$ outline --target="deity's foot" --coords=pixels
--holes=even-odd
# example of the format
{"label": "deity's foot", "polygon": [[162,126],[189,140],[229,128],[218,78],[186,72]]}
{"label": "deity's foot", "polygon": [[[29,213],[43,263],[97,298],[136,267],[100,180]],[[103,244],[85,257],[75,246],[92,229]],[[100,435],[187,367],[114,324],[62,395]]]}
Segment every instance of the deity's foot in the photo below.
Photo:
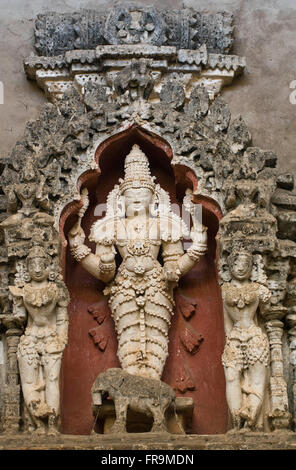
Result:
{"label": "deity's foot", "polygon": [[247,425],[248,426],[245,426],[239,430],[240,435],[241,434],[245,434],[249,432],[252,432],[252,428],[251,427]]}
{"label": "deity's foot", "polygon": [[239,414],[240,418],[246,421],[250,421],[251,417],[251,411],[250,407],[244,406],[246,407],[242,407],[239,411]]}
{"label": "deity's foot", "polygon": [[43,419],[47,417],[52,411],[50,407],[44,402],[40,400],[35,400],[30,402],[28,407],[31,413],[34,417]]}
{"label": "deity's foot", "polygon": [[48,420],[48,433],[46,433],[50,436],[55,436],[60,434],[58,430],[58,418],[54,411],[49,415]]}

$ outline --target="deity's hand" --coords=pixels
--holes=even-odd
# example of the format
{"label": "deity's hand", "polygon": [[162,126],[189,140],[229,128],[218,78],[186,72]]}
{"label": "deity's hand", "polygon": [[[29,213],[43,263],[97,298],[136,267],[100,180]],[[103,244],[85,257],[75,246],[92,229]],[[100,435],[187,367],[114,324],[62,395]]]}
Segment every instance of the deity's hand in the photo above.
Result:
{"label": "deity's hand", "polygon": [[83,229],[81,227],[80,222],[77,222],[72,228],[69,232],[68,235],[69,243],[71,247],[76,247],[84,244],[85,236]]}
{"label": "deity's hand", "polygon": [[207,247],[207,227],[201,224],[195,226],[193,230],[191,232],[191,237],[193,242],[193,246],[195,249],[199,249],[202,251],[206,251]]}

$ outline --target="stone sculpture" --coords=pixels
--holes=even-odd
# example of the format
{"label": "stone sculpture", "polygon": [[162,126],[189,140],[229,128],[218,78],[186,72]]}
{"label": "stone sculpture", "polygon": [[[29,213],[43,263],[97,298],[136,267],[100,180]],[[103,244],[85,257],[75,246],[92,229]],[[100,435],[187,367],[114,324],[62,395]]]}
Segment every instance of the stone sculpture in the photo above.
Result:
{"label": "stone sculpture", "polygon": [[[175,399],[175,394],[170,386],[161,381],[142,377],[134,377],[122,369],[112,368],[100,374],[93,385],[92,390],[93,401],[98,404],[101,403],[102,398],[107,394],[114,402],[116,415],[116,419],[110,431],[112,433],[119,433],[126,432],[127,410],[138,412],[148,416],[153,416],[153,421],[152,432],[162,432],[167,431],[165,418],[165,414],[168,408],[174,405]],[[94,413],[96,416],[99,407],[95,404],[93,408]]]}
{"label": "stone sculpture", "polygon": [[68,296],[64,283],[60,279],[55,280],[56,274],[50,272],[51,259],[42,246],[35,246],[30,250],[26,260],[27,271],[24,283],[9,287],[14,303],[13,320],[26,325],[25,331],[19,342],[17,353],[22,388],[25,404],[30,422],[29,430],[39,434],[47,433],[52,434],[57,433],[59,410],[59,377],[63,350],[67,344],[68,318],[67,312]]}
{"label": "stone sculpture", "polygon": [[[26,222],[28,225],[28,220],[32,218],[34,221],[42,219],[49,221],[50,217],[44,212],[40,212],[40,210],[47,211],[50,206],[47,194],[44,187],[45,185],[45,180],[44,176],[40,177],[32,159],[28,159],[24,164],[20,171],[20,182],[18,183],[12,181],[5,189],[9,211],[16,213],[7,218],[1,223],[1,227],[5,228],[21,224],[23,233],[26,231]],[[18,208],[20,202],[21,208]]]}
{"label": "stone sculpture", "polygon": [[[21,295],[15,296],[12,310],[8,286],[14,283],[13,290],[24,292],[32,283],[18,280],[18,264],[24,262],[34,241],[39,240],[47,254],[64,262],[64,254],[59,251],[65,215],[70,204],[78,199],[77,182],[98,169],[97,150],[113,135],[136,135],[145,140],[154,135],[164,140],[174,170],[181,166],[193,174],[198,182],[193,195],[206,205],[208,200],[221,209],[223,216],[219,223],[220,280],[224,297],[227,343],[223,359],[227,377],[228,393],[230,409],[240,411],[235,428],[261,429],[265,398],[269,398],[269,416],[271,428],[278,431],[291,428],[290,411],[296,424],[295,310],[296,206],[293,175],[276,168],[277,157],[273,152],[252,146],[251,134],[241,116],[232,120],[230,110],[218,93],[245,69],[245,58],[229,54],[233,38],[232,17],[227,14],[206,15],[192,10],[162,10],[124,5],[103,13],[90,10],[62,15],[53,13],[38,16],[35,29],[37,55],[30,56],[24,63],[28,78],[35,80],[52,102],[44,105],[38,118],[27,123],[24,134],[1,164],[0,225],[0,285],[1,326],[0,346],[4,351],[3,392],[0,397],[1,425],[5,433],[17,433],[25,417],[16,354],[26,315],[31,315]],[[129,348],[147,356],[138,360],[136,369],[159,376],[166,353],[167,335],[173,304],[167,296],[175,284],[156,275],[156,279],[141,273],[141,262],[145,257],[155,264],[159,247],[164,250],[164,266],[159,266],[159,273],[164,274],[171,261],[174,266],[183,259],[183,252],[172,253],[180,242],[156,237],[157,243],[149,248],[152,258],[141,253],[141,246],[133,253],[128,253],[129,243],[121,246],[117,237],[97,241],[97,255],[92,255],[84,244],[84,236],[78,224],[70,236],[73,254],[95,274],[107,282],[112,313],[119,312],[115,321],[123,343],[136,328],[135,341],[118,345],[123,368],[130,367],[125,354]],[[226,278],[223,266],[228,255],[238,248],[261,257],[268,281],[255,280],[254,276],[246,278],[244,287],[235,274]],[[151,191],[152,206],[157,215],[151,218],[151,232],[157,218],[163,228],[167,220],[179,226],[179,222],[171,219],[168,200],[162,190],[151,183],[150,189],[141,190],[147,199]],[[124,227],[129,218],[120,217],[123,201],[120,186],[109,196],[108,217],[93,227],[95,239],[101,228],[112,226]],[[271,369],[258,360],[241,370],[227,358],[234,347],[238,358],[245,345],[249,354],[255,341]],[[124,268],[115,269],[113,247],[124,253],[125,264],[136,260],[134,275],[123,278]],[[177,376],[178,391],[191,390],[196,404],[198,403],[191,378],[182,373]],[[262,372],[254,394],[247,393],[246,380],[259,368]],[[246,313],[253,335],[249,342],[247,328],[238,329],[235,311],[239,317]],[[189,352],[197,348],[202,338],[180,335]],[[271,291],[271,306],[264,312],[263,294],[265,283]],[[269,342],[270,358],[267,359],[266,337],[257,311],[258,301]],[[203,418],[194,412],[193,431],[197,430]],[[153,204],[155,200],[165,201],[166,212]],[[133,328],[130,323],[137,314],[141,322]],[[287,333],[291,351],[290,364],[286,348]],[[146,300],[149,291],[154,306],[151,310]],[[25,400],[29,395],[21,371]],[[50,318],[63,308],[56,303]],[[134,233],[141,235],[143,217]],[[246,305],[245,296],[259,297]],[[134,306],[135,311],[127,316],[125,308]],[[161,298],[165,305],[160,307],[153,302]],[[161,360],[151,355],[150,349],[160,354]],[[149,343],[147,338],[159,340],[160,345]],[[164,318],[150,315],[157,310]],[[262,395],[263,383],[266,376],[267,385]],[[179,356],[179,364],[184,365],[183,357]],[[107,343],[102,341],[99,346],[104,349]],[[149,370],[144,363],[154,364]],[[204,338],[205,345],[212,330]],[[65,370],[70,366],[66,357]],[[162,330],[152,328],[156,323]],[[176,233],[187,231],[179,228]]]}
{"label": "stone sculpture", "polygon": [[[109,303],[118,335],[118,356],[123,369],[129,373],[160,380],[168,351],[168,332],[174,308],[173,291],[181,277],[189,271],[207,250],[207,237],[206,228],[201,225],[195,225],[191,235],[193,245],[184,253],[182,242],[183,237],[189,235],[187,227],[181,219],[171,211],[169,195],[156,183],[150,173],[148,159],[138,146],[134,145],[125,162],[125,177],[108,196],[106,216],[93,224],[89,239],[97,244],[96,254],[92,254],[90,248],[83,244],[85,236],[80,224],[81,217],[69,233],[69,241],[72,253],[76,260],[95,277],[107,283],[105,294],[109,296]],[[116,246],[122,258],[122,262],[117,272],[115,262]],[[156,260],[162,247],[163,266]]]}
{"label": "stone sculpture", "polygon": [[268,337],[258,323],[256,314],[258,307],[262,310],[266,310],[270,300],[271,294],[268,288],[261,284],[250,280],[253,266],[253,256],[248,251],[233,251],[228,258],[229,267],[232,277],[232,281],[222,286],[222,294],[224,307],[226,338],[226,343],[222,358],[222,362],[225,370],[226,384],[226,395],[235,431],[242,429],[246,430],[251,429],[263,430],[262,413],[262,408],[266,393],[269,363],[269,346]]}

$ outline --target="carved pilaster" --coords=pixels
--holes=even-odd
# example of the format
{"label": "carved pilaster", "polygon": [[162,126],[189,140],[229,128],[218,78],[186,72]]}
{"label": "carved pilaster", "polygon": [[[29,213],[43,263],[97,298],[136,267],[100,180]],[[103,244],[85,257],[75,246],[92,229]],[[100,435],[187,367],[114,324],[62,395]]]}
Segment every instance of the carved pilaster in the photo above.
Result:
{"label": "carved pilaster", "polygon": [[296,414],[296,307],[292,307],[289,314],[286,318],[287,323],[289,328],[288,332],[290,352],[290,363],[292,367],[292,382],[293,404],[293,408],[292,410],[294,425],[296,424],[296,418],[295,420]]}
{"label": "carved pilaster", "polygon": [[4,413],[3,426],[4,432],[8,434],[14,434],[19,431],[20,417],[20,392],[19,375],[17,358],[16,354],[18,345],[22,330],[17,328],[10,328],[6,331],[7,345],[7,355],[8,359],[7,366],[7,376],[4,393],[5,409]]}
{"label": "carved pilaster", "polygon": [[270,362],[271,366],[270,387],[270,398],[271,402],[270,417],[273,429],[278,430],[288,429],[290,424],[290,418],[291,416],[288,410],[288,404],[287,385],[284,376],[283,362],[282,345],[283,328],[284,324],[281,320],[284,316],[286,312],[286,308],[279,306],[272,306],[266,316],[266,326],[270,347]]}

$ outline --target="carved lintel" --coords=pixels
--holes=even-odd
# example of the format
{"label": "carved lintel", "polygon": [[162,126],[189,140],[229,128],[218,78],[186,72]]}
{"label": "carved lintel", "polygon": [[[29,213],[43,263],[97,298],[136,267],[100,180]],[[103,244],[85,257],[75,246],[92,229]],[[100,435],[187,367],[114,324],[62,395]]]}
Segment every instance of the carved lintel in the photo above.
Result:
{"label": "carved lintel", "polygon": [[233,39],[233,16],[225,11],[214,14],[204,14],[193,9],[171,10],[173,9],[159,10],[155,7],[131,4],[118,4],[113,8],[106,11],[89,10],[82,10],[72,13],[60,13],[50,12],[38,15],[35,24],[35,47],[40,55],[53,56],[72,50],[90,50],[101,44],[107,44],[120,46],[125,45],[135,45],[158,47],[165,45],[173,46],[179,49],[198,49],[205,44],[212,53],[219,54],[229,52]]}

